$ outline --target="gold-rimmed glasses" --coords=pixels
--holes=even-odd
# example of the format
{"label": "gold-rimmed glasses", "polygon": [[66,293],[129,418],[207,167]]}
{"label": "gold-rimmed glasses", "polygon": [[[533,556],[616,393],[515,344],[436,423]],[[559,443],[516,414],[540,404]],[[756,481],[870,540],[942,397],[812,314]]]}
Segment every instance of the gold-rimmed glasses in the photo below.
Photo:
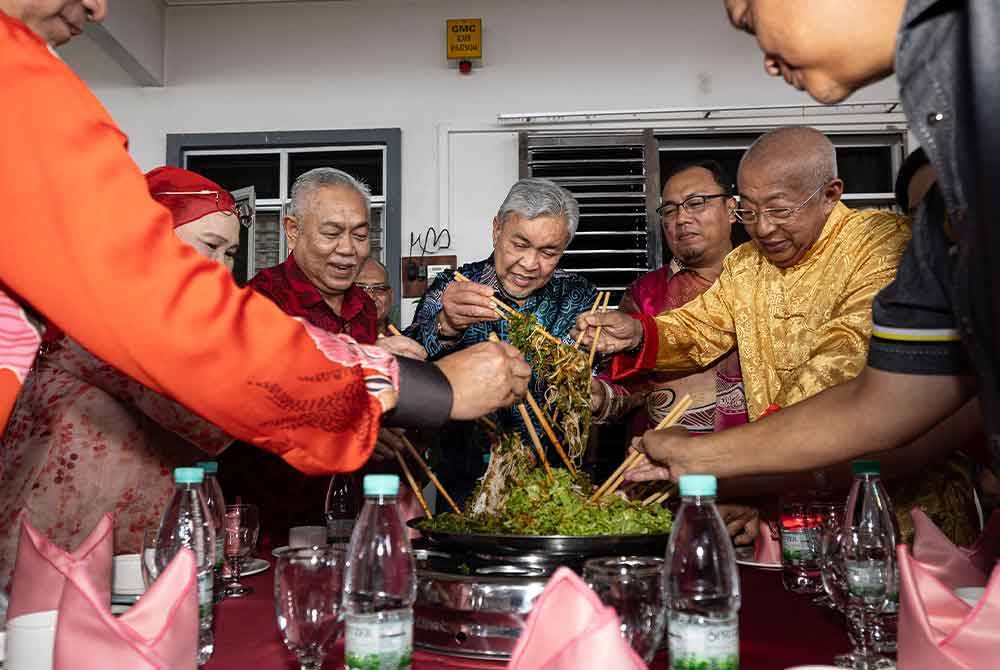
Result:
{"label": "gold-rimmed glasses", "polygon": [[762,218],[767,219],[772,225],[777,226],[785,225],[790,220],[816,196],[829,182],[824,182],[811,193],[802,203],[795,207],[768,208],[761,210],[746,208],[737,208],[732,211],[733,215],[745,226],[754,226]]}

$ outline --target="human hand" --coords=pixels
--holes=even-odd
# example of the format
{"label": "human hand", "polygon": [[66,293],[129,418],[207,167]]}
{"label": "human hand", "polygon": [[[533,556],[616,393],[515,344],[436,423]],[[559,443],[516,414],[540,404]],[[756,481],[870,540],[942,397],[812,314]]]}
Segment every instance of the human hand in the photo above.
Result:
{"label": "human hand", "polygon": [[442,333],[448,336],[456,336],[475,323],[497,320],[498,316],[491,299],[495,291],[490,287],[479,283],[453,281],[446,288],[442,296],[442,308],[437,317]]}
{"label": "human hand", "polygon": [[384,427],[380,430],[371,459],[376,462],[383,462],[389,460],[396,460],[396,453],[401,453],[405,447],[401,436],[404,434],[404,430]]}
{"label": "human hand", "polygon": [[592,377],[590,386],[591,388],[591,409],[592,415],[596,416],[600,414],[608,399],[605,386],[602,382],[595,377]]}
{"label": "human hand", "polygon": [[589,349],[596,334],[596,328],[603,325],[597,345],[597,352],[606,354],[632,350],[642,344],[643,338],[643,329],[640,321],[617,310],[604,313],[583,313],[578,316],[574,327],[570,332],[570,336],[576,340],[580,333],[584,334],[580,345]]}
{"label": "human hand", "polygon": [[472,420],[483,416],[502,407],[507,407],[524,398],[531,375],[531,369],[519,351],[511,345],[500,342],[484,342],[444,357],[436,363],[452,385],[453,397],[451,418],[458,420]]}
{"label": "human hand", "polygon": [[740,505],[730,504],[718,504],[717,508],[727,529],[729,535],[736,545],[748,545],[753,543],[760,531],[760,520],[757,508]]}
{"label": "human hand", "polygon": [[628,471],[626,478],[630,481],[642,481],[668,479],[677,481],[681,475],[696,472],[706,472],[706,470],[699,470],[697,460],[692,461],[692,455],[696,456],[700,449],[692,442],[692,438],[686,429],[679,427],[672,427],[667,429],[646,431],[641,438],[635,438],[633,446],[648,457],[646,462]]}
{"label": "human hand", "polygon": [[395,355],[418,360],[427,360],[427,351],[416,341],[404,336],[391,336],[381,338],[376,341],[376,345]]}

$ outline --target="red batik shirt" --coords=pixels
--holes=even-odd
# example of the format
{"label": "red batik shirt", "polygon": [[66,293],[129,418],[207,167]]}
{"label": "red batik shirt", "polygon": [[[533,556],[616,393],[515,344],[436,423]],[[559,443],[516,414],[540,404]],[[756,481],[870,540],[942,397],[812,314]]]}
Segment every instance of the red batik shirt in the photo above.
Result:
{"label": "red batik shirt", "polygon": [[344,295],[340,315],[336,314],[296,263],[293,256],[289,256],[283,263],[260,271],[249,283],[250,287],[270,299],[287,314],[305,319],[309,323],[328,332],[346,334],[363,344],[374,344],[378,335],[376,306],[363,290],[352,284]]}

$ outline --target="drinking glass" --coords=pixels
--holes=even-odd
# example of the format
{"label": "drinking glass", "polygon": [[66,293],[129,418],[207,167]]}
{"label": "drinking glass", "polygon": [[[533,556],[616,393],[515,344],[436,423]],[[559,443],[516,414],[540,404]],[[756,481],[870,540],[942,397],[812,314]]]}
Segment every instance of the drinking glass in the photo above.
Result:
{"label": "drinking glass", "polygon": [[834,658],[837,667],[864,670],[894,668],[892,661],[876,653],[872,643],[872,619],[886,607],[894,577],[893,545],[891,536],[876,529],[862,526],[845,526],[834,532],[827,543],[821,562],[821,573],[824,587],[835,604],[845,612],[852,651]]}
{"label": "drinking glass", "polygon": [[333,646],[343,629],[341,613],[344,570],[346,552],[340,548],[328,546],[291,549],[277,558],[275,570],[274,597],[278,625],[286,645],[297,656],[301,670],[319,670],[329,649]]}
{"label": "drinking glass", "polygon": [[647,664],[653,659],[661,643],[665,624],[665,602],[662,589],[663,557],[631,557],[592,558],[585,562],[583,568],[583,578],[604,603],[615,608],[621,621],[621,635]]}
{"label": "drinking glass", "polygon": [[[820,565],[822,564],[826,546],[843,523],[845,508],[844,503],[825,501],[811,502],[808,508],[808,514],[814,525],[815,530],[812,537],[812,541],[814,545],[814,552]],[[815,604],[832,609],[837,609],[837,605],[824,590],[811,602]]]}
{"label": "drinking glass", "polygon": [[252,593],[252,588],[242,585],[239,581],[241,573],[241,560],[251,554],[256,544],[259,531],[259,515],[257,506],[252,504],[234,504],[226,506],[224,522],[225,531],[224,553],[229,572],[226,582],[225,597],[243,597]]}

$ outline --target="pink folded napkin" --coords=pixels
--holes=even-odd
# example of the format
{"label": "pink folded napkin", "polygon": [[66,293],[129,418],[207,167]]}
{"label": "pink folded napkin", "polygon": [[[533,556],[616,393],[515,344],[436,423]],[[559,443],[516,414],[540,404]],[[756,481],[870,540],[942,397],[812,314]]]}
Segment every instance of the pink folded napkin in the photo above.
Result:
{"label": "pink folded napkin", "polygon": [[103,515],[95,528],[76,550],[69,553],[56,546],[35,529],[27,520],[27,514],[22,512],[20,536],[14,571],[11,582],[10,599],[7,615],[8,620],[25,614],[58,609],[67,575],[73,570],[87,574],[103,598],[107,609],[110,601],[110,587],[113,546],[113,520],[109,514]]}
{"label": "pink folded napkin", "polygon": [[1000,552],[1000,511],[994,512],[982,533],[973,547],[968,549],[955,546],[919,508],[912,508],[911,513],[915,532],[912,557],[921,563],[926,571],[951,589],[967,586],[983,586]]}
{"label": "pink folded napkin", "polygon": [[782,562],[782,556],[781,543],[779,538],[775,536],[774,522],[770,521],[766,521],[762,519],[760,525],[760,529],[754,543],[754,551],[753,560],[758,563],[780,565]]}
{"label": "pink folded napkin", "polygon": [[508,670],[643,670],[647,667],[620,635],[620,621],[613,608],[604,605],[581,578],[568,568],[559,568],[536,600],[508,665]]}
{"label": "pink folded napkin", "polygon": [[198,607],[195,556],[191,551],[182,548],[139,601],[119,617],[111,615],[107,602],[107,586],[96,584],[83,566],[75,566],[69,573],[60,602],[55,641],[53,670],[104,670],[108,668],[171,670],[195,670],[197,666],[198,632]]}
{"label": "pink folded napkin", "polygon": [[[1000,547],[1000,513],[994,513],[975,545],[969,549],[956,547],[921,510],[915,508],[910,512],[916,529],[912,554],[902,544],[897,551],[900,575],[900,609],[898,629],[898,666],[913,670],[940,670],[996,667],[997,652],[1000,648],[1000,567],[993,567]],[[985,592],[975,607],[970,606],[954,593],[956,588],[986,586]]]}

